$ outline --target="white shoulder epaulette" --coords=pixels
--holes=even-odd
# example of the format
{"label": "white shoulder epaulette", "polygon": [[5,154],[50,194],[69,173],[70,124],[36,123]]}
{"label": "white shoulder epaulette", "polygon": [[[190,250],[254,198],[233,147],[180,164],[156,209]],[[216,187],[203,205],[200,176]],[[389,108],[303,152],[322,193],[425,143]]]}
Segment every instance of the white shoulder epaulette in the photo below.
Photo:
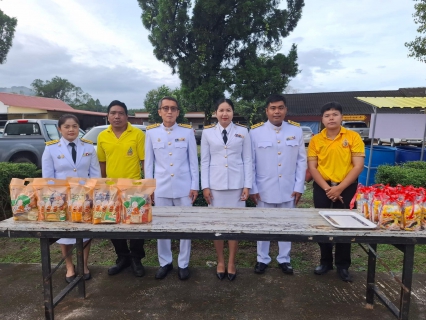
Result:
{"label": "white shoulder epaulette", "polygon": [[58,143],[59,143],[60,140],[58,139],[54,140],[53,140],[45,142],[46,146],[52,145]]}
{"label": "white shoulder epaulette", "polygon": [[187,124],[178,124],[178,126],[190,129],[192,129],[192,126]]}
{"label": "white shoulder epaulette", "polygon": [[292,125],[299,127],[300,127],[300,123],[295,122],[290,120],[287,121],[287,122]]}
{"label": "white shoulder epaulette", "polygon": [[148,130],[159,127],[161,125],[159,123],[155,123],[155,124],[150,125],[146,127],[146,130]]}
{"label": "white shoulder epaulette", "polygon": [[93,141],[81,138],[79,139],[84,142],[89,144],[93,144]]}
{"label": "white shoulder epaulette", "polygon": [[255,124],[250,127],[252,129],[258,128],[259,127],[263,125],[264,123],[265,122],[261,122],[256,124]]}

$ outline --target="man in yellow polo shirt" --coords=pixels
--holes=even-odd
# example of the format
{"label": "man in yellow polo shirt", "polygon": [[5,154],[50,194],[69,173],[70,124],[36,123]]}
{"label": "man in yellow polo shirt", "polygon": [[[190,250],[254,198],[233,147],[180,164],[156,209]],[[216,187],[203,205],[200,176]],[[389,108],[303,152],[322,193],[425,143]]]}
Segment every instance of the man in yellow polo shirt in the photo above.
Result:
{"label": "man in yellow polo shirt", "polygon": [[[110,126],[99,134],[97,146],[97,153],[100,165],[102,177],[115,178],[141,179],[141,170],[145,156],[145,134],[139,129],[132,126],[128,121],[128,115],[127,106],[122,102],[114,99],[108,107],[108,119]],[[113,275],[117,274],[130,265],[135,276],[141,277],[146,273],[140,259],[145,258],[144,243],[144,239],[130,239],[130,250],[125,239],[111,239],[117,255],[116,265],[108,269],[108,274]]]}
{"label": "man in yellow polo shirt", "polygon": [[[356,193],[358,176],[363,170],[364,166],[365,148],[362,140],[358,133],[347,129],[341,126],[343,117],[342,110],[342,106],[336,102],[330,102],[321,107],[322,121],[325,127],[322,131],[311,139],[308,149],[308,168],[314,180],[313,187],[313,198],[315,208],[331,208],[336,209],[349,208],[350,201]],[[342,280],[348,282],[353,281],[348,270],[351,263],[351,243],[336,243],[335,247],[335,264],[339,275]],[[332,243],[319,243],[321,251],[321,258],[320,265],[315,268],[314,273],[318,275],[322,275],[333,269]]]}

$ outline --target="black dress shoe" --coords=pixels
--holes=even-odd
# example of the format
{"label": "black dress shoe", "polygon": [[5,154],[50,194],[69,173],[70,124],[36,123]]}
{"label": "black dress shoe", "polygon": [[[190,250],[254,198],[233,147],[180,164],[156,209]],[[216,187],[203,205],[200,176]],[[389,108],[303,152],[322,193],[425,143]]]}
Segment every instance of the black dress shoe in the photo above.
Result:
{"label": "black dress shoe", "polygon": [[283,263],[279,264],[280,265],[278,266],[282,269],[283,273],[288,274],[293,274],[294,272],[293,268],[290,263]]}
{"label": "black dress shoe", "polygon": [[261,262],[257,262],[254,269],[255,273],[259,274],[263,274],[268,266],[267,264]]}
{"label": "black dress shoe", "polygon": [[226,274],[226,272],[217,272],[216,274],[219,279],[219,280],[223,280],[225,278]]}
{"label": "black dress shoe", "polygon": [[189,268],[188,267],[184,268],[182,268],[178,267],[178,275],[180,280],[185,280],[189,278],[190,276]]}
{"label": "black dress shoe", "polygon": [[140,260],[141,259],[136,258],[132,258],[131,261],[131,266],[134,276],[139,277],[141,277],[145,275],[145,270]]}
{"label": "black dress shoe", "polygon": [[327,273],[328,271],[333,269],[333,266],[325,265],[321,265],[317,266],[314,270],[314,273],[317,275],[321,275]]}
{"label": "black dress shoe", "polygon": [[156,273],[155,276],[156,279],[164,279],[167,275],[169,271],[173,270],[173,266],[172,263],[171,263],[159,268]]}
{"label": "black dress shoe", "polygon": [[126,258],[118,258],[116,261],[116,265],[115,265],[108,269],[108,274],[110,275],[114,275],[119,273],[124,269],[130,266],[130,259]]}
{"label": "black dress shoe", "polygon": [[88,273],[84,273],[84,277],[83,275],[84,279],[85,281],[86,279],[86,281],[91,279],[92,277],[91,278],[91,273],[90,272]]}
{"label": "black dress shoe", "polygon": [[228,273],[228,280],[231,281],[235,280],[237,274],[235,271],[235,274]]}
{"label": "black dress shoe", "polygon": [[75,273],[74,275],[73,275],[69,277],[65,277],[65,279],[67,283],[71,283],[76,277]]}
{"label": "black dress shoe", "polygon": [[337,271],[338,274],[343,281],[348,282],[352,282],[352,278],[350,274],[349,273],[348,269],[340,268],[338,268]]}

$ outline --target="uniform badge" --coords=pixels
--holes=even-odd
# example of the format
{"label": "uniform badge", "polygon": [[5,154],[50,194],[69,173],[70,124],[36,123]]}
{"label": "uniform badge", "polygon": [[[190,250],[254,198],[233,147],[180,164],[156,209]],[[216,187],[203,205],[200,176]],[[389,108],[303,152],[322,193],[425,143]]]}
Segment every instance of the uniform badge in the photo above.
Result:
{"label": "uniform badge", "polygon": [[244,135],[239,134],[235,134],[235,137],[244,138]]}
{"label": "uniform badge", "polygon": [[287,140],[294,140],[297,138],[294,136],[290,136],[285,139]]}
{"label": "uniform badge", "polygon": [[184,141],[185,141],[185,138],[179,138],[175,139],[175,142]]}
{"label": "uniform badge", "polygon": [[64,158],[64,155],[62,154],[60,155],[58,155],[57,158],[60,159]]}
{"label": "uniform badge", "polygon": [[83,156],[88,156],[92,155],[92,153],[83,153]]}
{"label": "uniform badge", "polygon": [[157,141],[160,142],[161,140],[159,137]]}
{"label": "uniform badge", "polygon": [[61,144],[58,144],[58,147],[61,147]]}
{"label": "uniform badge", "polygon": [[127,152],[127,155],[130,156],[134,155],[133,154],[133,150],[131,146]]}
{"label": "uniform badge", "polygon": [[344,139],[342,143],[343,148],[344,147],[348,147],[349,144],[347,139]]}

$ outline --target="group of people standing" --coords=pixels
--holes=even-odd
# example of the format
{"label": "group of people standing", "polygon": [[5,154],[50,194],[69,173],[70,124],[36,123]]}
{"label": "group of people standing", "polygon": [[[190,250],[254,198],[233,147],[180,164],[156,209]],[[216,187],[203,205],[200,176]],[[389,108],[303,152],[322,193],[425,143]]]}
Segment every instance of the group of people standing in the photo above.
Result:
{"label": "group of people standing", "polygon": [[[357,177],[363,169],[364,145],[358,134],[341,127],[343,108],[337,103],[326,104],[321,110],[324,128],[319,134],[313,137],[306,153],[302,131],[297,123],[284,121],[288,110],[285,96],[278,94],[267,97],[265,109],[267,120],[249,128],[233,122],[234,106],[231,100],[223,98],[215,104],[217,123],[204,128],[201,140],[201,186],[207,205],[214,207],[244,207],[247,199],[251,198],[258,208],[294,208],[302,196],[307,171],[314,180],[314,204],[316,208],[341,208],[348,205],[356,190]],[[129,124],[126,104],[114,99],[108,107],[109,128],[99,134],[96,152],[90,142],[78,138],[79,119],[71,115],[63,115],[58,123],[62,136],[57,142],[47,146],[43,156],[43,177],[59,178],[68,176],[122,178],[140,179],[142,170],[145,178],[155,178],[157,186],[153,196],[153,203],[157,206],[192,206],[198,195],[199,185],[199,166],[194,132],[191,126],[175,123],[180,111],[179,102],[174,97],[163,97],[158,104],[158,113],[164,122],[148,126],[145,133]],[[107,270],[109,275],[114,275],[131,265],[135,277],[141,277],[146,273],[140,260],[145,256],[143,239],[131,239],[129,248],[126,239],[113,239],[113,243],[117,256],[116,264]],[[227,263],[224,255],[224,240],[214,240],[217,257],[217,279],[235,280],[237,275],[236,260],[238,245],[236,240],[228,240],[229,254]],[[157,241],[159,268],[155,275],[156,279],[164,279],[173,268],[171,240],[162,239]],[[350,263],[350,244],[337,244],[335,262],[339,276],[345,281],[352,281],[348,270]],[[189,265],[191,246],[191,239],[181,239],[177,264],[179,280],[187,280],[190,276]],[[257,241],[257,262],[254,268],[255,273],[263,274],[272,260],[269,254],[270,241]],[[278,242],[277,264],[285,274],[294,274],[290,260],[291,242]],[[320,276],[333,268],[332,244],[321,244],[321,262],[314,272]],[[66,260],[66,281],[70,282],[76,277],[72,260],[69,256]],[[62,253],[66,255],[73,240],[69,239],[64,243],[61,239]],[[87,266],[88,246],[85,256],[84,272],[86,280],[90,279],[90,272]],[[89,157],[83,161],[77,158],[84,150]]]}

